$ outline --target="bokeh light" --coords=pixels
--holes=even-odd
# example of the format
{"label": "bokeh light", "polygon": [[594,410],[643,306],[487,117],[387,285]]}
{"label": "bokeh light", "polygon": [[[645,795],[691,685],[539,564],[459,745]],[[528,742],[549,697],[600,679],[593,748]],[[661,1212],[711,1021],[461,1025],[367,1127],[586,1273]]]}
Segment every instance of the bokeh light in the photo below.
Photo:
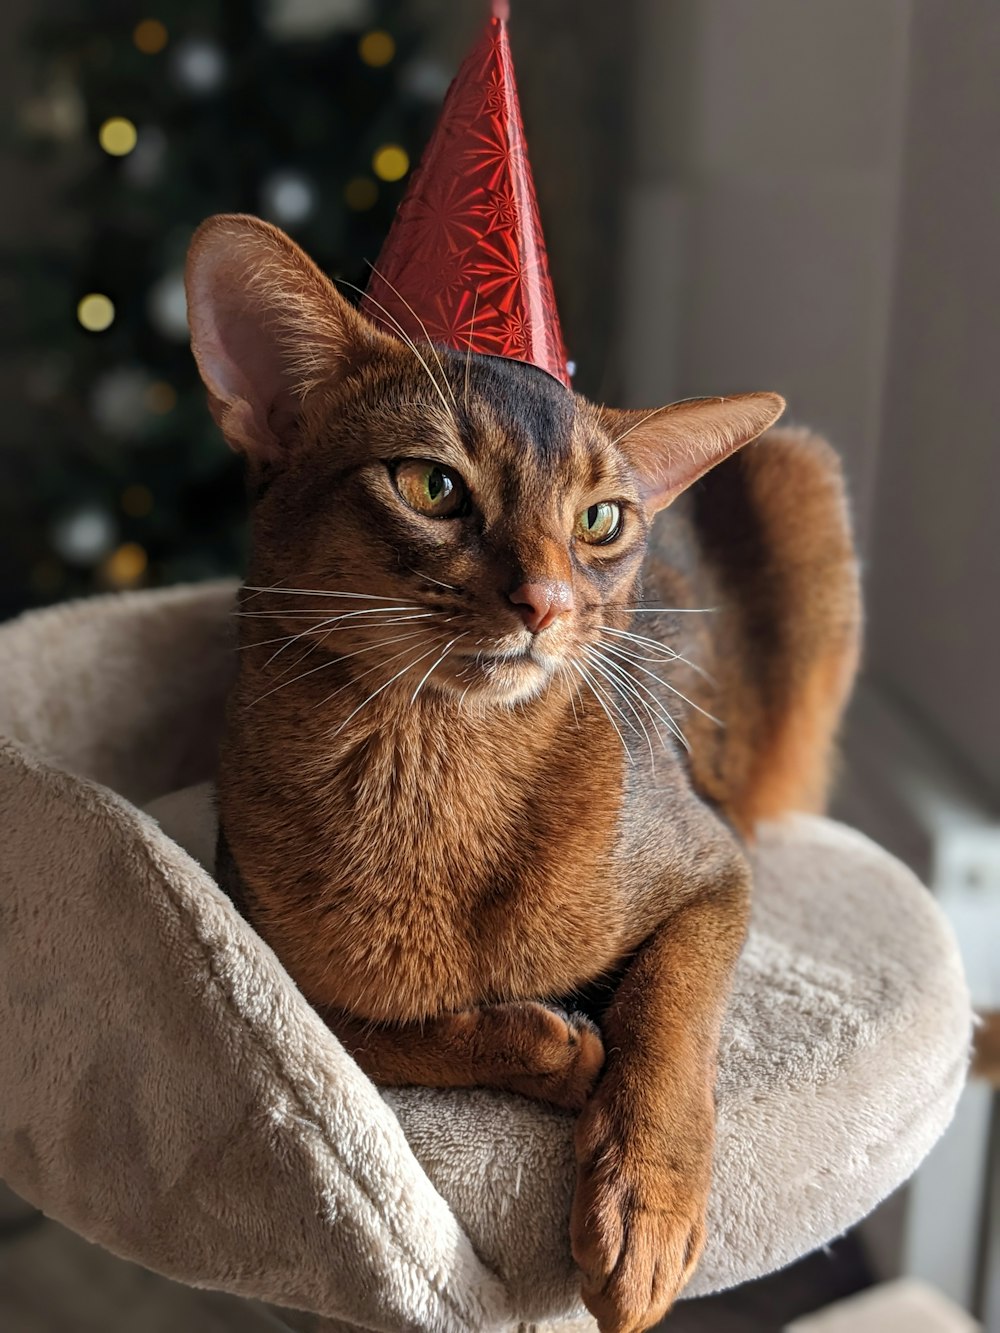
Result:
{"label": "bokeh light", "polygon": [[166,339],[186,344],[189,337],[185,288],[183,268],[177,267],[166,272],[149,288],[146,298],[146,307],[149,320],[158,333]]}
{"label": "bokeh light", "polygon": [[288,226],[303,222],[314,212],[317,202],[315,189],[310,181],[297,171],[283,170],[274,173],[265,179],[260,185],[260,200],[264,215]]}
{"label": "bokeh light", "polygon": [[99,293],[90,293],[81,298],[77,306],[77,318],[82,327],[90,332],[101,332],[110,327],[115,318],[115,306],[107,295]]}
{"label": "bokeh light", "polygon": [[185,40],[174,49],[172,61],[173,74],[178,83],[190,93],[200,96],[206,96],[219,90],[225,79],[228,61],[224,49],[214,41],[198,37]]}
{"label": "bokeh light", "polygon": [[126,542],[117,548],[104,562],[101,567],[101,573],[104,580],[111,585],[118,588],[128,588],[137,585],[145,574],[148,564],[148,557],[144,548],[136,542]]}
{"label": "bokeh light", "polygon": [[112,549],[117,539],[118,529],[114,517],[101,502],[88,501],[61,515],[52,524],[49,535],[52,548],[63,559],[73,564],[86,567],[94,565]]}
{"label": "bokeh light", "polygon": [[157,54],[164,49],[168,41],[168,32],[166,26],[158,19],[151,18],[138,22],[133,31],[133,42],[137,49],[144,54]]}
{"label": "bokeh light", "polygon": [[391,62],[395,55],[396,45],[392,35],[383,30],[373,30],[364,34],[360,39],[358,49],[361,60],[368,66],[376,68],[384,67]]}
{"label": "bokeh light", "polygon": [[126,117],[112,117],[103,122],[98,132],[99,144],[108,155],[120,157],[128,155],[136,146],[138,135],[134,123]]}
{"label": "bokeh light", "polygon": [[409,168],[409,157],[405,150],[397,144],[386,144],[377,149],[372,158],[372,165],[375,175],[385,181],[393,182],[402,179],[406,174]]}

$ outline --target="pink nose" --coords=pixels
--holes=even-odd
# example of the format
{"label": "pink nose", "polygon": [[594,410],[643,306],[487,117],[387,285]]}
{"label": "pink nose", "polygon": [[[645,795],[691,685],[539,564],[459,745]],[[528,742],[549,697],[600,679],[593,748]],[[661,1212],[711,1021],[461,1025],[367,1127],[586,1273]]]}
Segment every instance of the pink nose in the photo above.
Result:
{"label": "pink nose", "polygon": [[572,587],[566,582],[557,580],[541,580],[536,582],[526,582],[509,593],[508,598],[520,615],[526,626],[532,633],[537,633],[549,627],[559,615],[572,609],[573,605]]}

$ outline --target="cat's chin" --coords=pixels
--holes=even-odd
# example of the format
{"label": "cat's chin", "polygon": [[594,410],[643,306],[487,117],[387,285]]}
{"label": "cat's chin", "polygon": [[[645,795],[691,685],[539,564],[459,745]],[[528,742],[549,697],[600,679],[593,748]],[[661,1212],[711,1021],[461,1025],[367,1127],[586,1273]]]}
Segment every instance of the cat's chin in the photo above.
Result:
{"label": "cat's chin", "polygon": [[481,656],[463,670],[452,686],[462,700],[480,708],[484,706],[510,707],[527,701],[541,694],[552,681],[555,663],[538,660],[529,652],[491,656]]}

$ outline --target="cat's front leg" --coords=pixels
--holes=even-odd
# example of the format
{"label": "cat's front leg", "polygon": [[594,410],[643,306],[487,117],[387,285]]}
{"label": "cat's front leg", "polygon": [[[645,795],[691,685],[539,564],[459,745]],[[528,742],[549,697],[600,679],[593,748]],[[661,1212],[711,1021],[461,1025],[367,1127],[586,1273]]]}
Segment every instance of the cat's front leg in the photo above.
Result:
{"label": "cat's front leg", "polygon": [[645,942],[626,974],[603,1024],[608,1059],[602,1080],[578,1122],[575,1139],[578,1173],[571,1223],[573,1254],[583,1273],[583,1297],[603,1333],[637,1333],[661,1319],[693,1272],[703,1248],[714,1136],[714,1089],[719,1030],[735,964],[745,934],[749,899],[749,872],[739,857],[721,879],[673,913]]}

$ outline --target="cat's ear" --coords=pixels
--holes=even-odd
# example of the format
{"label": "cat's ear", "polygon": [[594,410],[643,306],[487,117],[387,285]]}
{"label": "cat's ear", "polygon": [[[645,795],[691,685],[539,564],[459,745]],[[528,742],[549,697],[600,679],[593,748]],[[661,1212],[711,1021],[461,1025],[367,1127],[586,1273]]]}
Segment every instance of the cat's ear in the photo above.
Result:
{"label": "cat's ear", "polygon": [[370,358],[387,340],[339,294],[338,290],[281,230],[245,215],[219,215],[206,220],[197,230],[189,248],[185,277],[193,353],[207,389],[210,409],[231,447],[256,462],[280,463],[297,439],[303,403],[312,389],[340,378]]}
{"label": "cat's ear", "polygon": [[651,512],[662,509],[707,471],[762,433],[780,417],[786,405],[782,397],[772,393],[748,393],[730,397],[683,400],[652,412],[604,410],[604,422],[613,440],[629,460],[639,478],[644,501]]}

